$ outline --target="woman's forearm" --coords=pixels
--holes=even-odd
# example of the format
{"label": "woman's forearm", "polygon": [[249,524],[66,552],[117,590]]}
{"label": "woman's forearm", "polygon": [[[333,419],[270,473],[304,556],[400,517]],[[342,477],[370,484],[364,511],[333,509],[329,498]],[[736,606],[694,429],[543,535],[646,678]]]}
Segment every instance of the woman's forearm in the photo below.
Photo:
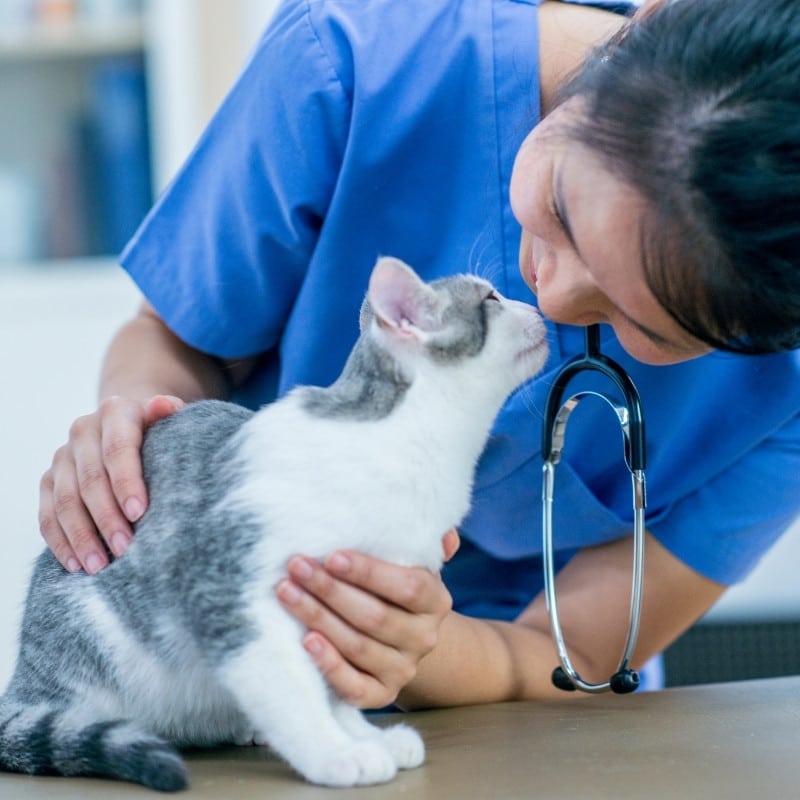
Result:
{"label": "woman's forearm", "polygon": [[219,363],[185,345],[169,330],[148,305],[144,304],[137,315],[120,329],[111,342],[104,358],[99,385],[99,396],[101,400],[114,395],[119,395],[142,402],[157,394],[173,395],[187,402],[203,398],[221,398],[227,394],[227,384]]}
{"label": "woman's forearm", "polygon": [[[550,625],[544,597],[540,593],[513,624],[469,618],[451,612],[440,625],[437,645],[419,664],[417,675],[400,694],[401,704],[406,708],[526,699],[531,700],[576,697],[554,688],[551,682],[552,669],[560,663],[550,632]],[[626,538],[580,551],[558,575],[559,615],[572,662],[579,673],[590,682],[604,681],[617,669],[628,631],[631,571],[631,545]],[[694,572],[648,532],[647,536],[641,626],[631,666],[639,668],[671,643],[718,599],[726,587]]]}
{"label": "woman's forearm", "polygon": [[397,704],[406,709],[494,702],[553,698],[564,695],[552,686],[550,676],[557,663],[556,651],[548,631],[530,627],[519,622],[511,623],[471,618],[452,612],[441,624],[438,645],[420,663],[417,675],[400,694]]}

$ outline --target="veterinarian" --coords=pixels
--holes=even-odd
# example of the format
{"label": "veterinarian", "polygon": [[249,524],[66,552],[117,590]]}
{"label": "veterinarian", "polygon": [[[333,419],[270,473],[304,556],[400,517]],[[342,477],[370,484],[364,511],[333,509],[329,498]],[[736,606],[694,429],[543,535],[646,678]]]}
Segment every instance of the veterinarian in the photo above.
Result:
{"label": "veterinarian", "polygon": [[[800,334],[800,18],[794,0],[682,0],[646,3],[629,26],[622,3],[511,2],[286,0],[190,158],[121,257],[144,296],[140,312],[113,339],[103,367],[98,411],[78,420],[42,479],[40,522],[45,539],[67,569],[95,572],[124,551],[147,502],[138,455],[144,429],[154,420],[199,397],[231,397],[255,407],[301,383],[328,384],[357,336],[358,311],[370,269],[379,253],[400,256],[427,278],[473,270],[491,279],[505,295],[537,303],[549,322],[551,357],[543,373],[507,402],[478,470],[472,513],[442,544],[451,558],[441,577],[372,560],[358,553],[334,553],[323,565],[296,555],[277,591],[286,608],[309,627],[304,644],[336,692],[364,707],[414,707],[555,696],[549,676],[557,661],[541,588],[541,411],[551,376],[583,344],[582,325],[602,322],[602,348],[628,370],[642,395],[647,417],[649,502],[643,617],[634,666],[644,667],[644,686],[659,686],[657,655],[754,567],[800,512]],[[603,681],[615,668],[626,632],[630,585],[630,482],[621,460],[618,428],[601,407],[571,420],[555,512],[560,613],[573,660],[583,676]],[[583,63],[560,97],[556,87]],[[620,31],[607,47],[590,47]]]}

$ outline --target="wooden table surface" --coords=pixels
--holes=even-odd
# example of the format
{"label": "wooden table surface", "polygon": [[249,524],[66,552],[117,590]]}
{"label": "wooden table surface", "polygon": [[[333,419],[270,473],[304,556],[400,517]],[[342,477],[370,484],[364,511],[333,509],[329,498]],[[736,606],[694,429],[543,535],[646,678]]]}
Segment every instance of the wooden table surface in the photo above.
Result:
{"label": "wooden table surface", "polygon": [[[187,755],[192,787],[181,798],[311,800],[344,796],[367,800],[393,798],[473,800],[561,798],[577,800],[680,798],[781,800],[800,796],[800,677],[680,688],[621,697],[610,695],[566,699],[562,702],[502,704],[413,713],[403,716],[420,730],[427,743],[427,763],[381,786],[339,790],[308,786],[263,748],[228,748]],[[0,780],[1,800],[113,800],[156,795],[142,787],[96,779],[35,778],[2,774]]]}

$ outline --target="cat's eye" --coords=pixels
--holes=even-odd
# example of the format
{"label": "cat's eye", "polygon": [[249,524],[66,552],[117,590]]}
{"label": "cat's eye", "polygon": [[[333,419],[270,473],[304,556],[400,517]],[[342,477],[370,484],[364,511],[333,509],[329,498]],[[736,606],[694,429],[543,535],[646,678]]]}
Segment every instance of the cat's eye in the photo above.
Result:
{"label": "cat's eye", "polygon": [[491,290],[486,296],[483,300],[488,300],[500,302],[501,298],[500,297],[495,290]]}

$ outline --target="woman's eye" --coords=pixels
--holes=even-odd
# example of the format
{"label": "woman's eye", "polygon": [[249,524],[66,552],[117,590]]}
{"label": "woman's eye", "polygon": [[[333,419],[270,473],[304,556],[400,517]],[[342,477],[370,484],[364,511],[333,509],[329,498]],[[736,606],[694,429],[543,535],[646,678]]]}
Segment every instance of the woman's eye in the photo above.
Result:
{"label": "woman's eye", "polygon": [[553,220],[557,226],[560,230],[565,231],[566,229],[562,216],[556,204],[552,202],[549,207],[550,215]]}

